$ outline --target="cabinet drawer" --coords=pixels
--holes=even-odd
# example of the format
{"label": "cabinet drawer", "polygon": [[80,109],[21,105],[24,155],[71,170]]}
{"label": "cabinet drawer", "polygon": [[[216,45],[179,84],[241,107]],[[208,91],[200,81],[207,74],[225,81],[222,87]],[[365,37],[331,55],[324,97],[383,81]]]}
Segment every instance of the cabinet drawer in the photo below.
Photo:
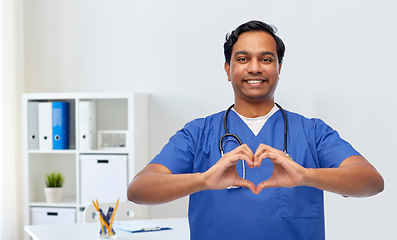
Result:
{"label": "cabinet drawer", "polygon": [[75,223],[76,221],[76,209],[74,208],[54,208],[36,207],[32,207],[30,208],[31,214],[31,225],[52,224],[66,224]]}
{"label": "cabinet drawer", "polygon": [[80,192],[80,196],[81,204],[90,204],[93,200],[98,199],[99,202],[115,202],[118,198],[122,201],[127,201],[127,189],[128,185],[127,174],[127,155],[80,155],[80,177],[81,181]]}

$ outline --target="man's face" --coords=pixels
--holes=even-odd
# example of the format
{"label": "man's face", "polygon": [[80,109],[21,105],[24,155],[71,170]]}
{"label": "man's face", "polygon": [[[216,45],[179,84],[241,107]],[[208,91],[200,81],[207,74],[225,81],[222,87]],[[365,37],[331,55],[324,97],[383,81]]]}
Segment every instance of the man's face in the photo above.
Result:
{"label": "man's face", "polygon": [[242,100],[247,102],[256,103],[269,101],[274,102],[274,93],[278,82],[281,66],[278,62],[276,42],[270,34],[262,31],[249,31],[241,34],[233,47],[230,64],[225,63],[225,70],[228,76],[228,80],[231,81],[234,91],[236,103]]}

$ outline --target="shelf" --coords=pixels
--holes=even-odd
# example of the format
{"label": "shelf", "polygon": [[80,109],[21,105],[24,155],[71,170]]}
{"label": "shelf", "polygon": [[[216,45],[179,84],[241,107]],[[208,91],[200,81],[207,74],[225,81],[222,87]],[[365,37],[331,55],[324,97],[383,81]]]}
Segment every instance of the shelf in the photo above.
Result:
{"label": "shelf", "polygon": [[48,151],[36,150],[29,150],[28,153],[31,154],[127,154],[129,153],[128,149],[114,150],[94,150],[80,151],[72,149],[68,150],[52,150]]}
{"label": "shelf", "polygon": [[51,150],[47,151],[39,150],[28,150],[28,153],[31,154],[76,154],[76,150],[74,149],[69,149],[65,150]]}
{"label": "shelf", "polygon": [[129,153],[128,150],[124,150],[125,149],[121,150],[97,150],[83,151],[78,152],[81,154],[127,154]]}
{"label": "shelf", "polygon": [[58,203],[47,203],[46,201],[30,202],[29,205],[31,207],[77,207],[77,205],[76,198],[74,198],[62,197],[62,201]]}
{"label": "shelf", "polygon": [[[148,94],[130,93],[37,93],[33,94],[23,94],[22,101],[23,116],[22,120],[23,136],[24,202],[24,226],[32,223],[31,208],[35,207],[46,208],[75,208],[80,214],[88,203],[82,203],[82,186],[84,177],[91,174],[91,169],[82,173],[81,160],[82,155],[126,155],[127,159],[124,167],[119,168],[126,174],[122,184],[128,185],[133,176],[148,163],[148,122]],[[59,150],[40,150],[40,147],[29,141],[33,135],[29,134],[29,129],[35,129],[36,123],[35,111],[36,102],[46,102],[49,101],[65,101],[70,103],[69,122],[69,149]],[[98,149],[98,142],[95,136],[88,148],[83,141],[87,133],[82,128],[86,122],[81,122],[85,117],[85,105],[81,103],[87,101],[93,102],[95,110],[90,119],[94,119],[95,123],[90,131],[96,135],[101,131],[122,131],[126,133],[126,147],[121,149]],[[47,203],[44,191],[46,174],[55,171],[61,171],[66,178],[63,188],[63,194],[61,203]],[[144,212],[148,218],[148,206],[136,206],[137,211]],[[105,179],[96,177],[94,183],[88,183],[89,188]],[[106,164],[102,161],[96,162],[107,170],[111,163]],[[76,217],[76,222],[83,222],[81,215]],[[123,188],[123,193],[128,190]],[[25,240],[30,239],[25,235]]]}

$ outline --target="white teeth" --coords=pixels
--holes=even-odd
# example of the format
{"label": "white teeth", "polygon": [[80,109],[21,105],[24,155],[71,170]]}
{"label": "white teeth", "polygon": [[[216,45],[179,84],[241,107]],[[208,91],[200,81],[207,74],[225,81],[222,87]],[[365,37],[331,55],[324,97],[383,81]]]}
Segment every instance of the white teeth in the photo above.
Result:
{"label": "white teeth", "polygon": [[248,83],[253,84],[264,82],[261,80],[247,80]]}

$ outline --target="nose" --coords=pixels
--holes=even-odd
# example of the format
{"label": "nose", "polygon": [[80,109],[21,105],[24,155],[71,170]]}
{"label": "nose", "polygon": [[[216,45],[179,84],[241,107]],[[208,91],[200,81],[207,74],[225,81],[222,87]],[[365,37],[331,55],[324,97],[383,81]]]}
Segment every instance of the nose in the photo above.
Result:
{"label": "nose", "polygon": [[262,67],[259,61],[257,60],[251,60],[248,65],[247,71],[252,74],[257,74],[262,73]]}

